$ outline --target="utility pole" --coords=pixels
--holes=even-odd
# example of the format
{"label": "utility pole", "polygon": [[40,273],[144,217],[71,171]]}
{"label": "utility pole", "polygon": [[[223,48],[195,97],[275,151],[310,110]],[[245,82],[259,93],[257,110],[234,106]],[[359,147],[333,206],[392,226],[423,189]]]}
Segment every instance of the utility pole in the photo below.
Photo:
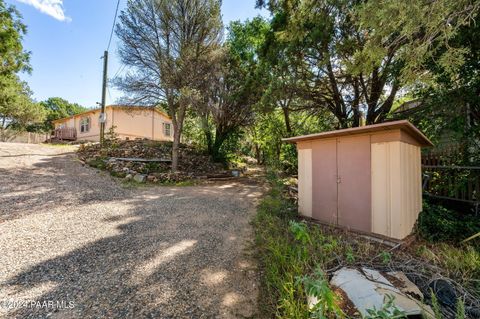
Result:
{"label": "utility pole", "polygon": [[100,122],[100,143],[103,148],[104,140],[105,128],[106,116],[105,112],[107,81],[108,56],[108,51],[104,51],[104,55],[103,58],[104,62],[103,73],[102,97],[101,106],[101,111],[99,120]]}

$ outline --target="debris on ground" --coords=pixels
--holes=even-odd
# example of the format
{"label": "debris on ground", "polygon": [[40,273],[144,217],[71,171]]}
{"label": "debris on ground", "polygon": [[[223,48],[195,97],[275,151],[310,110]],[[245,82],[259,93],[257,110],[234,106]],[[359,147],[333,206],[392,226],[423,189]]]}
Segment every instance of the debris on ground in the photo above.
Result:
{"label": "debris on ground", "polygon": [[[365,256],[350,264],[343,261],[327,271],[328,278],[332,278],[339,269],[345,268],[364,269],[375,269],[394,286],[398,288],[404,294],[433,307],[432,291],[438,301],[439,310],[445,319],[455,319],[457,310],[457,300],[461,298],[465,309],[465,318],[480,319],[480,299],[477,291],[457,277],[447,277],[447,273],[443,269],[431,262],[415,255],[414,251],[422,245],[413,243],[397,245],[392,248],[382,243],[370,240],[367,246],[377,246],[371,252],[383,250],[384,254]],[[326,233],[347,242],[345,244],[360,250],[359,242],[365,243],[366,238],[358,234],[325,226],[318,226],[323,228]],[[381,256],[387,253],[391,256],[386,260],[382,260]]]}
{"label": "debris on ground", "polygon": [[[400,272],[389,273],[397,280],[390,281],[377,270],[366,268],[361,268],[357,269],[344,267],[334,273],[330,283],[333,286],[341,289],[359,312],[364,316],[368,316],[368,310],[380,310],[387,302],[389,298],[393,300],[396,308],[401,311],[407,316],[425,315],[430,318],[433,318],[433,313],[429,306],[422,303],[423,295],[420,291],[405,275]],[[406,292],[411,290],[420,295],[418,300]]]}
{"label": "debris on ground", "polygon": [[179,151],[179,168],[178,172],[171,172],[171,160],[172,142],[162,142],[143,139],[136,140],[117,140],[107,142],[103,150],[98,143],[83,144],[78,151],[78,155],[81,161],[91,166],[109,171],[114,176],[142,183],[148,182],[151,183],[175,183],[195,179],[212,179],[238,177],[241,173],[237,170],[231,171],[226,169],[222,163],[217,163],[212,161],[209,155],[199,151],[194,147],[186,145],[181,145]]}

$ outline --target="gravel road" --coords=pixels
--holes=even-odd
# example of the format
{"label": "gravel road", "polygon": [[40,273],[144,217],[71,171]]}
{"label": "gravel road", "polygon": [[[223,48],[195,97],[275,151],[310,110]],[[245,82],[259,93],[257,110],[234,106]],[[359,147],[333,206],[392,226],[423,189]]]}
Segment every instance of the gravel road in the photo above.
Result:
{"label": "gravel road", "polygon": [[0,317],[15,318],[257,318],[257,273],[252,252],[253,231],[249,223],[254,213],[254,203],[261,194],[261,188],[253,183],[226,183],[189,187],[126,187],[105,173],[81,165],[70,148],[39,145],[0,143]]}

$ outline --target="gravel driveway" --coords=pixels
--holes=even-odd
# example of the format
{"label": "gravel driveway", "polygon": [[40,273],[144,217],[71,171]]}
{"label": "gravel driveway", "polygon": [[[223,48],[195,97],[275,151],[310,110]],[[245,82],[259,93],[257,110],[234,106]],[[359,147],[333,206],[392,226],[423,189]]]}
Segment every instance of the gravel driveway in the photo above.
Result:
{"label": "gravel driveway", "polygon": [[19,318],[257,318],[257,277],[252,251],[253,232],[249,223],[254,213],[254,204],[262,190],[253,183],[224,183],[191,187],[150,187],[128,188],[106,174],[81,165],[69,148],[22,144],[0,143],[0,317]]}

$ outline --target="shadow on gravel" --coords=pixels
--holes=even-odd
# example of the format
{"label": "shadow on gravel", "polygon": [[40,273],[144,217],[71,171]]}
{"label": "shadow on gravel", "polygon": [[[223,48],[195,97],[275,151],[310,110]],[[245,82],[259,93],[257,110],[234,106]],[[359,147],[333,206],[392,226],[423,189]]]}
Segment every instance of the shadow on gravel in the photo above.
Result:
{"label": "shadow on gravel", "polygon": [[[5,169],[0,161],[0,223],[4,221],[19,218],[46,209],[54,209],[58,206],[65,205],[80,205],[87,202],[111,200],[113,198],[124,198],[128,192],[115,182],[106,174],[99,186],[98,179],[95,175],[95,170],[83,167],[79,162],[75,161],[72,153],[56,155],[45,155],[30,166],[20,168],[16,167]],[[107,188],[108,192],[102,192]]]}
{"label": "shadow on gravel", "polygon": [[[105,229],[114,227],[118,235],[105,237],[58,257],[34,265],[8,281],[1,289],[11,291],[12,298],[45,286],[50,288],[31,298],[40,302],[46,301],[63,302],[66,306],[74,304],[73,309],[25,308],[13,310],[7,316],[19,318],[147,318],[246,318],[255,317],[257,292],[255,268],[244,247],[253,237],[249,223],[253,213],[250,198],[259,197],[259,188],[254,185],[225,185],[203,187],[159,188],[148,189],[128,202],[130,208],[113,216],[96,221],[104,224]],[[88,181],[82,181],[82,172],[78,170],[78,187],[86,190],[73,198],[79,202],[103,199],[94,195],[99,189],[89,189]],[[41,164],[45,173],[63,174],[55,168],[69,164],[64,156]],[[67,194],[76,193],[79,189],[64,189],[51,197],[55,202],[63,199]],[[49,192],[48,185],[60,181],[52,177],[54,181],[45,181],[45,192]],[[31,205],[36,201],[33,196],[25,198]],[[114,203],[111,198],[103,204]]]}
{"label": "shadow on gravel", "polygon": [[31,154],[25,153],[27,154],[21,154],[5,155],[0,155],[0,158],[14,158],[14,157],[16,158],[24,156],[45,156],[45,154]]}

